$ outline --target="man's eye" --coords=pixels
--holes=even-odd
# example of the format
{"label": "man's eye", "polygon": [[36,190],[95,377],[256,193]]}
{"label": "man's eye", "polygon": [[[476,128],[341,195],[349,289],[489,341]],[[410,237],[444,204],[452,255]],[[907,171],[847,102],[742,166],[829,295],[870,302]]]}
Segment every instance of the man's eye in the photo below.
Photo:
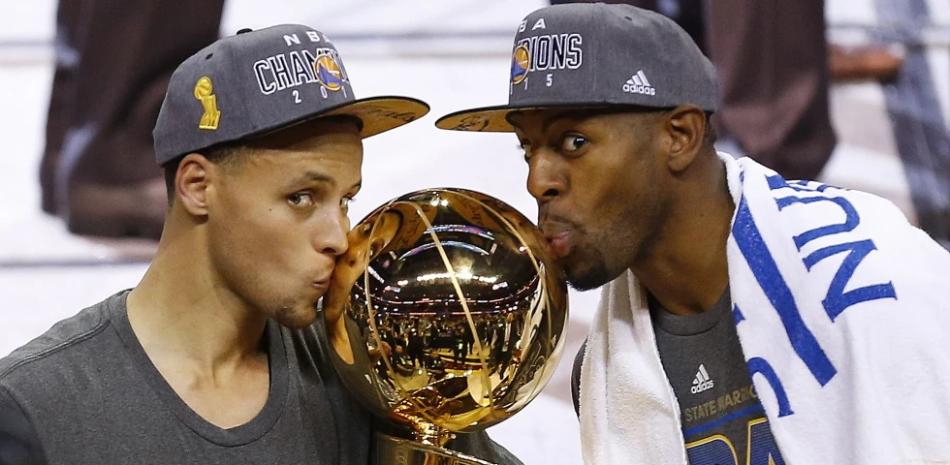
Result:
{"label": "man's eye", "polygon": [[343,211],[347,211],[349,206],[355,199],[352,197],[343,197],[340,202],[340,206]]}
{"label": "man's eye", "polygon": [[314,203],[314,199],[312,194],[308,192],[298,192],[288,196],[288,203],[292,206],[298,208],[306,208],[312,206]]}
{"label": "man's eye", "polygon": [[563,139],[561,145],[561,150],[565,152],[574,152],[579,150],[585,146],[588,142],[585,136],[577,134],[567,134]]}

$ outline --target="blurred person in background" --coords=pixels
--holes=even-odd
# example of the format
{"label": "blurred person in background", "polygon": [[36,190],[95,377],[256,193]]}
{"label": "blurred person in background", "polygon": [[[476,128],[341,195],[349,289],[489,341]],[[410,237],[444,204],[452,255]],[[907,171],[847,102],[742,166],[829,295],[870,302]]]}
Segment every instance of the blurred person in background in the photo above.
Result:
{"label": "blurred person in background", "polygon": [[46,127],[46,140],[39,175],[43,211],[61,217],[70,231],[77,234],[116,237],[144,237],[157,240],[161,233],[166,204],[164,183],[161,170],[155,166],[151,135],[171,73],[185,58],[217,39],[224,1],[214,0],[187,3],[133,0],[84,0],[58,2],[55,43],[55,69]]}

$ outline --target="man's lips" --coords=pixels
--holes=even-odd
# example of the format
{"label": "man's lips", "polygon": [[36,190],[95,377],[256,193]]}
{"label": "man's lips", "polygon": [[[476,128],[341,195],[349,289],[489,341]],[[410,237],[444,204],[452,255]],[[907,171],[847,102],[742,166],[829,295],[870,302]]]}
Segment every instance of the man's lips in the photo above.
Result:
{"label": "man's lips", "polygon": [[564,231],[548,236],[547,240],[552,250],[556,257],[562,258],[568,255],[571,250],[571,232]]}
{"label": "man's lips", "polygon": [[312,286],[317,289],[322,291],[326,291],[329,288],[330,278],[326,278],[322,279],[318,279],[312,282]]}
{"label": "man's lips", "polygon": [[554,255],[558,258],[562,258],[566,256],[570,253],[572,245],[573,228],[564,222],[553,220],[541,221],[541,229]]}

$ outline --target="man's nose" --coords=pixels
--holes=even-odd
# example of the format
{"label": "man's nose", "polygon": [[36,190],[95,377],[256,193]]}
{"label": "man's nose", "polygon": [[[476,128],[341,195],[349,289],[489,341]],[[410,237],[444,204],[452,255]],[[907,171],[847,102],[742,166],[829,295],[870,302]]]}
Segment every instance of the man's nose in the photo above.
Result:
{"label": "man's nose", "polygon": [[546,150],[541,150],[529,159],[529,169],[527,181],[527,188],[529,192],[537,201],[539,205],[543,204],[551,200],[564,193],[567,186],[563,171],[554,156],[546,153]]}
{"label": "man's nose", "polygon": [[328,255],[339,256],[346,252],[348,248],[347,234],[350,228],[350,224],[349,219],[345,213],[341,212],[339,214],[333,215],[328,215],[328,219],[319,226],[316,232],[314,246],[317,251]]}

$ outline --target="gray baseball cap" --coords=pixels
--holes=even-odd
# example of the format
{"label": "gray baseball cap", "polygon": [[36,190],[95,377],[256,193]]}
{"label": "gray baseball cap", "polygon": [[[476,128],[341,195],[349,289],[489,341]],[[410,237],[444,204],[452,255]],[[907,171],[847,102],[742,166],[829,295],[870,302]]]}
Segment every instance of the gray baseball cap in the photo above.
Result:
{"label": "gray baseball cap", "polygon": [[350,115],[362,120],[361,137],[368,137],[408,123],[425,115],[430,110],[426,103],[409,97],[387,96],[356,99],[343,63],[335,47],[324,33],[303,25],[279,25],[254,31],[243,30],[236,35],[219,40],[186,59],[173,73],[153,134],[156,162],[163,164],[185,154],[220,144],[267,133],[315,118],[334,115]]}
{"label": "gray baseball cap", "polygon": [[435,125],[443,129],[492,132],[512,132],[513,128],[506,118],[511,111],[559,107],[584,107],[631,106],[661,108],[672,108],[682,104],[692,104],[713,113],[718,105],[718,85],[714,68],[685,31],[671,20],[654,12],[623,4],[580,3],[555,5],[537,10],[522,20],[515,36],[510,73],[508,104],[460,111],[441,117]]}

